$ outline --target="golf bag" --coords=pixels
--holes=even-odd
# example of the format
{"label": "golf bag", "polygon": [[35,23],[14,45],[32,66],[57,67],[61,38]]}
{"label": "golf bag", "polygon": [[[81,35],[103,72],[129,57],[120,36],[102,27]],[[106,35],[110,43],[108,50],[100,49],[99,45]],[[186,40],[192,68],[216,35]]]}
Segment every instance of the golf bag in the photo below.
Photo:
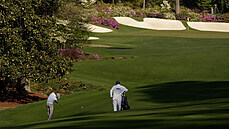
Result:
{"label": "golf bag", "polygon": [[127,97],[125,93],[125,91],[122,95],[121,106],[121,110],[129,110],[130,108],[129,103],[128,105]]}

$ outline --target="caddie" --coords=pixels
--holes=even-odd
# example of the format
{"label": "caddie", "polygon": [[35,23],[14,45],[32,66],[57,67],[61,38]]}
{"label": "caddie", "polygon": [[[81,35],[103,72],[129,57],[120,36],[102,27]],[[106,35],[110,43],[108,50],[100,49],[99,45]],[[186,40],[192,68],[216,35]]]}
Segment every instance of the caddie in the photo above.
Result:
{"label": "caddie", "polygon": [[53,92],[52,92],[49,96],[47,100],[46,107],[47,107],[48,115],[48,120],[52,120],[51,119],[53,112],[54,108],[53,104],[54,102],[58,103],[58,99],[60,99],[60,95],[58,92],[57,94]]}
{"label": "caddie", "polygon": [[[116,85],[112,87],[112,89],[110,91],[110,96],[113,100],[113,107],[114,111],[120,110],[119,111],[121,110],[121,104],[122,96],[123,92],[127,92],[128,90],[127,88],[121,85],[120,86],[120,81],[116,81]],[[118,106],[118,110],[117,108]]]}

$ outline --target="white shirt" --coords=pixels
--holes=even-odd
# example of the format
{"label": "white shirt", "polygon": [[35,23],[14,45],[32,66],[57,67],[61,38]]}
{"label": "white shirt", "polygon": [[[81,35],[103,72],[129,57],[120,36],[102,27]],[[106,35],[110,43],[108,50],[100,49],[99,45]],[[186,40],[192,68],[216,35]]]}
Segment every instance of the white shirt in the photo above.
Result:
{"label": "white shirt", "polygon": [[120,97],[121,96],[123,92],[127,92],[129,90],[123,86],[119,84],[116,84],[118,85],[113,86],[111,90],[110,91],[110,97],[117,98],[115,97]]}
{"label": "white shirt", "polygon": [[58,101],[57,100],[55,93],[54,92],[50,94],[47,100],[47,103],[53,104],[54,101]]}

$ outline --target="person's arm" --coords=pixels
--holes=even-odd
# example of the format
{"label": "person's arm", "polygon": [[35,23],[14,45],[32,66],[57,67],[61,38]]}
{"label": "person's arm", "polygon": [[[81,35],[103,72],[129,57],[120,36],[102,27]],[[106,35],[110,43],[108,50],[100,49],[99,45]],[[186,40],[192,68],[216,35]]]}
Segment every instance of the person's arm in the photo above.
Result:
{"label": "person's arm", "polygon": [[54,95],[54,102],[58,103],[58,101],[56,95]]}
{"label": "person's arm", "polygon": [[128,89],[123,86],[123,87],[122,91],[120,95],[124,94],[123,93],[128,91]]}
{"label": "person's arm", "polygon": [[128,92],[128,90],[125,86],[124,88],[124,92]]}
{"label": "person's arm", "polygon": [[58,103],[58,100],[54,100],[54,102]]}
{"label": "person's arm", "polygon": [[113,98],[113,91],[114,87],[112,87],[112,89],[110,91],[110,97]]}

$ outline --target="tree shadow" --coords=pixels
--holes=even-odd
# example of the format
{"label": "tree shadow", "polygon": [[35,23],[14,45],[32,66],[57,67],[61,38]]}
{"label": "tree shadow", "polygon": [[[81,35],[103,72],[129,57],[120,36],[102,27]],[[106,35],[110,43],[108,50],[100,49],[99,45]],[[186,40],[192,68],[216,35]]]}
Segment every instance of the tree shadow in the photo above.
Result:
{"label": "tree shadow", "polygon": [[90,120],[98,118],[100,116],[81,116],[81,114],[77,115],[79,116],[74,115],[77,117],[69,117],[58,119],[49,120],[45,121],[38,122],[29,124],[25,124],[16,126],[3,127],[0,129],[17,129],[32,128],[36,128],[36,126],[40,126],[41,125],[45,126],[51,124],[59,123],[64,122],[68,122],[79,121]]}
{"label": "tree shadow", "polygon": [[[183,121],[177,124],[176,125],[177,121],[173,120],[175,121],[167,122],[166,120],[162,120],[153,119],[149,120],[103,120],[93,121],[89,121],[86,123],[71,123],[70,125],[66,125],[51,127],[42,127],[39,129],[65,129],[63,128],[72,129],[115,129],[119,128],[124,129],[150,129],[154,128],[159,129],[204,129],[202,128],[211,129],[228,129],[229,125],[229,123],[214,124],[215,120],[216,119],[208,119],[206,120],[210,123],[209,124],[203,123],[199,123],[196,121]],[[228,120],[229,120],[229,119],[225,119]]]}
{"label": "tree shadow", "polygon": [[154,85],[150,85],[142,87],[140,87],[140,92],[144,93],[147,96],[142,100],[147,101],[151,101],[159,103],[165,103],[184,102],[189,102],[202,100],[206,100],[222,98],[229,98],[229,82],[225,81],[210,82],[192,81],[184,81],[182,82],[174,82],[158,84]]}
{"label": "tree shadow", "polygon": [[0,102],[16,102],[20,104],[26,104],[34,102],[43,100],[47,99],[47,97],[42,95],[30,92],[25,91],[19,92],[15,90],[12,90],[5,93],[2,93],[0,96]]}
{"label": "tree shadow", "polygon": [[125,49],[123,50],[128,49],[135,49],[133,48],[127,48],[115,47],[109,47],[106,49]]}

